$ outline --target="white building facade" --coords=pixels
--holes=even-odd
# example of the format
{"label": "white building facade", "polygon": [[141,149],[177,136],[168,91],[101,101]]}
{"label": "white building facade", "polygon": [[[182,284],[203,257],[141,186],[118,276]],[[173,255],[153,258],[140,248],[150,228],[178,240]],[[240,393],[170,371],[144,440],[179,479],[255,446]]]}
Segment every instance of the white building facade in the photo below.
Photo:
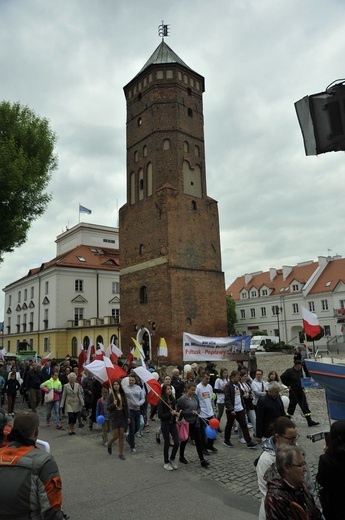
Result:
{"label": "white building facade", "polygon": [[237,328],[239,334],[250,335],[257,330],[265,331],[269,335],[277,335],[284,343],[295,344],[300,342],[300,335],[303,331],[301,311],[302,306],[316,314],[322,327],[325,331],[325,338],[320,341],[331,345],[344,342],[345,312],[345,260],[339,256],[333,257],[319,257],[317,262],[310,261],[301,263],[296,266],[284,266],[280,269],[271,269],[266,272],[256,272],[239,277],[227,288],[227,295],[231,296],[236,302]]}
{"label": "white building facade", "polygon": [[120,309],[119,254],[118,228],[81,223],[59,235],[56,240],[57,248],[56,257],[37,268],[31,269],[27,276],[13,282],[3,289],[5,293],[5,308],[3,345],[8,352],[15,352],[28,343],[41,355],[51,352],[57,358],[70,354],[77,355],[79,344],[87,347],[90,341],[109,343],[111,338],[119,339]]}

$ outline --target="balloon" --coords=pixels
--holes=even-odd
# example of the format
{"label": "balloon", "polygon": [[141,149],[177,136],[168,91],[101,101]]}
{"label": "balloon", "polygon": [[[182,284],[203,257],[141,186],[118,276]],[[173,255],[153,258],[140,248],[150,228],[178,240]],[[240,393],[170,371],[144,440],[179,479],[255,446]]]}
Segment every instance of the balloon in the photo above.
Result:
{"label": "balloon", "polygon": [[217,393],[213,393],[212,397],[214,401],[215,400],[216,400],[217,395],[215,394]]}
{"label": "balloon", "polygon": [[218,419],[214,418],[213,418],[209,420],[209,425],[210,427],[215,429],[219,428],[220,424],[220,421]]}
{"label": "balloon", "polygon": [[282,401],[284,405],[285,410],[287,408],[288,408],[290,401],[288,396],[284,395],[282,396],[281,397]]}
{"label": "balloon", "polygon": [[209,439],[215,439],[216,437],[216,430],[210,426],[206,426],[205,430],[206,436]]}
{"label": "balloon", "polygon": [[159,374],[158,373],[154,371],[153,373],[152,371],[152,375],[157,381],[159,378]]}
{"label": "balloon", "polygon": [[191,365],[187,364],[184,366],[184,374],[186,377],[187,372],[192,370],[191,367]]}
{"label": "balloon", "polygon": [[99,424],[103,424],[105,421],[105,417],[102,415],[98,415],[96,419],[96,422]]}
{"label": "balloon", "polygon": [[121,382],[121,386],[124,388],[124,387],[129,385],[129,378],[128,376],[124,378],[123,378]]}

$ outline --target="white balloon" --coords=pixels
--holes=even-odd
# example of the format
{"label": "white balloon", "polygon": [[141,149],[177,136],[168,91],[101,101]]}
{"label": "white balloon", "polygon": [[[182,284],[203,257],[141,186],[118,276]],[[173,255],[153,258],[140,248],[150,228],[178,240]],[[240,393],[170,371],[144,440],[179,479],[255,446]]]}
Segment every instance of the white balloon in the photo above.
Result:
{"label": "white balloon", "polygon": [[157,380],[159,379],[159,374],[156,372],[152,372],[152,376]]}
{"label": "white balloon", "polygon": [[124,378],[123,378],[121,382],[121,386],[124,387],[129,385],[129,378],[128,376]]}
{"label": "white balloon", "polygon": [[289,397],[285,395],[284,394],[281,398],[283,402],[285,410],[286,409],[287,409],[289,405],[290,401]]}
{"label": "white balloon", "polygon": [[188,371],[191,371],[191,365],[187,364],[184,366],[184,375],[186,375]]}

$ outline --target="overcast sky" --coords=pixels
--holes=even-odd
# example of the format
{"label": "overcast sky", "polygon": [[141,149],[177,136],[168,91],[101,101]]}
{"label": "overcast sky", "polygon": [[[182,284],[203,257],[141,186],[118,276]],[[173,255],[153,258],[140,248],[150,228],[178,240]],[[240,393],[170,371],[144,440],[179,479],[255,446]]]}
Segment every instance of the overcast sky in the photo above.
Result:
{"label": "overcast sky", "polygon": [[[344,174],[345,158],[342,152],[306,157],[293,103],[306,95],[323,91],[333,80],[345,77],[344,0],[188,0],[0,0],[0,99],[27,105],[39,115],[48,118],[58,137],[59,168],[53,175],[49,188],[53,198],[45,215],[33,224],[26,244],[6,256],[0,267],[0,288],[27,274],[28,270],[55,256],[55,237],[65,229],[78,223],[78,202],[92,210],[92,215],[82,215],[82,221],[111,226],[117,226],[117,208],[125,204],[126,154],[126,109],[123,88],[139,71],[160,42],[157,29],[162,20],[170,26],[171,36],[165,40],[187,65],[205,77],[206,89],[204,100],[206,158],[208,195],[217,200],[219,205],[223,269],[227,286],[238,276],[255,271],[290,265],[330,253],[344,255]],[[0,321],[3,317],[3,296],[0,300]]]}

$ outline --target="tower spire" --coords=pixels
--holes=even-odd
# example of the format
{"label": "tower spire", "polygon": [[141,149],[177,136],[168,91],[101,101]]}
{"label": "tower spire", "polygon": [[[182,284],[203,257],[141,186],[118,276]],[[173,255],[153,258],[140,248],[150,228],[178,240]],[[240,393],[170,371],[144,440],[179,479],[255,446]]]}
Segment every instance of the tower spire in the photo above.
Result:
{"label": "tower spire", "polygon": [[158,26],[158,34],[162,39],[163,42],[165,36],[169,36],[169,29],[170,25],[165,25],[163,19],[161,25]]}

